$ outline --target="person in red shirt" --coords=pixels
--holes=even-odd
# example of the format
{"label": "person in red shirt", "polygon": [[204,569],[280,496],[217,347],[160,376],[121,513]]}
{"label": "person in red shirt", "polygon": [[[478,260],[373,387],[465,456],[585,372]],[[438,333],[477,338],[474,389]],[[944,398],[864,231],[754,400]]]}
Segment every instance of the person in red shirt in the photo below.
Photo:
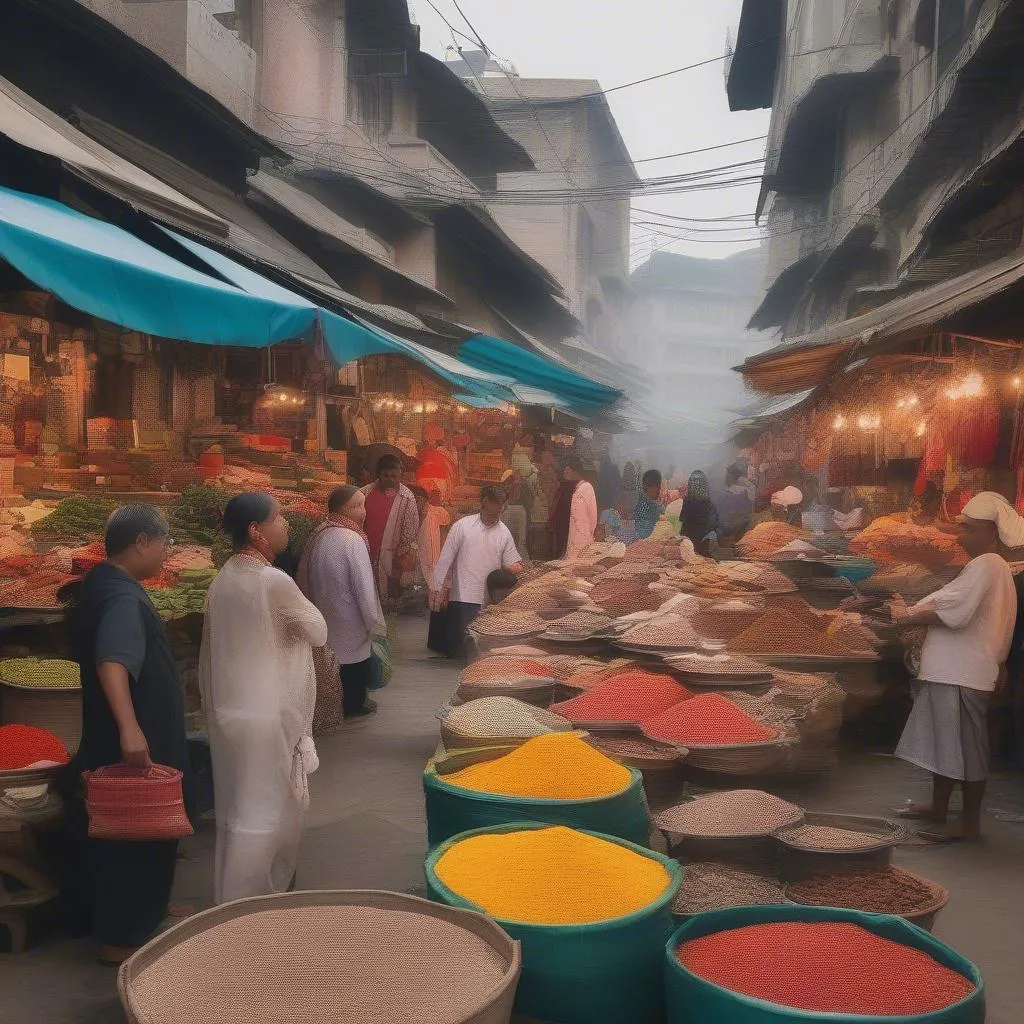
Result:
{"label": "person in red shirt", "polygon": [[398,455],[383,455],[377,465],[377,481],[363,489],[366,499],[366,517],[364,526],[382,604],[397,597],[406,578],[410,580],[416,565],[417,539],[420,526],[420,520],[415,497],[410,489],[401,483],[402,463]]}

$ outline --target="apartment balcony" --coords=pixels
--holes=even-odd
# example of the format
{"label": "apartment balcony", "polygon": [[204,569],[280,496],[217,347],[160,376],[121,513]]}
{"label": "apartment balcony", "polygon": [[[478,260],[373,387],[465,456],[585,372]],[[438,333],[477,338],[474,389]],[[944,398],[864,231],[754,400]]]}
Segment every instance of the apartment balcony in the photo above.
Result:
{"label": "apartment balcony", "polygon": [[81,4],[106,20],[169,64],[191,83],[211,96],[247,125],[253,127],[258,58],[254,50],[241,40],[237,34],[220,22],[202,0],[78,0]]}
{"label": "apartment balcony", "polygon": [[388,154],[407,168],[423,178],[427,187],[441,190],[445,195],[450,194],[454,200],[479,200],[480,191],[476,184],[463,172],[448,160],[430,143],[418,138],[403,136],[392,136],[387,141],[386,146]]}

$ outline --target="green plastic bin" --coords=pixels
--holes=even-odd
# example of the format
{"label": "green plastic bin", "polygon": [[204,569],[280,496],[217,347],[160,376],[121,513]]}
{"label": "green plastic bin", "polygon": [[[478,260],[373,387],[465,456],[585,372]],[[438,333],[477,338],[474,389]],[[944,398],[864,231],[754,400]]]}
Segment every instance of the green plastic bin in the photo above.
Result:
{"label": "green plastic bin", "polygon": [[[494,795],[469,790],[447,783],[433,762],[427,768],[423,777],[429,845],[432,849],[449,838],[468,831],[520,821],[562,825],[617,837],[646,848],[650,841],[650,817],[641,773],[630,768],[631,781],[624,790],[613,795],[580,800],[535,799]],[[507,750],[459,752],[471,757],[484,758],[501,756]]]}
{"label": "green plastic bin", "polygon": [[[663,895],[644,910],[604,922],[575,926],[530,924],[497,918],[497,923],[522,946],[523,969],[515,1001],[515,1012],[532,1020],[565,1024],[661,1024],[665,1019],[662,957],[665,943],[674,926],[670,908],[683,880],[683,869],[678,863],[654,851],[616,837],[582,829],[589,835],[617,844],[664,865],[672,880]],[[436,876],[436,862],[451,846],[474,835],[519,831],[548,827],[534,822],[514,822],[495,827],[475,830],[450,838],[428,856],[425,868],[428,895],[432,900],[454,907],[482,912],[481,908],[453,892]],[[567,880],[571,877],[572,867],[565,866]]]}
{"label": "green plastic bin", "polygon": [[[709,912],[693,916],[672,935],[665,948],[665,988],[669,1024],[885,1024],[892,1021],[901,1024],[983,1024],[985,1017],[984,988],[981,974],[975,965],[927,932],[899,917],[867,914],[852,910],[794,905],[756,905]],[[751,925],[791,921],[804,922],[846,922],[856,924],[877,935],[927,953],[940,963],[960,973],[975,984],[975,991],[959,1002],[939,1011],[915,1016],[886,1016],[816,1012],[783,1006],[740,994],[698,977],[680,964],[676,955],[679,946],[686,941],[718,932]]]}

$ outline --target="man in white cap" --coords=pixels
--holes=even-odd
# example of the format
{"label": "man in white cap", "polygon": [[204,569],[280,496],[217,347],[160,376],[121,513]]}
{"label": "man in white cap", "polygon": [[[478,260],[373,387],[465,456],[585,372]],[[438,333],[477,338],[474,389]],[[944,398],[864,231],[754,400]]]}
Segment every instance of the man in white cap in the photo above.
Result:
{"label": "man in white cap", "polygon": [[770,513],[772,520],[789,523],[793,525],[800,525],[801,514],[800,509],[804,496],[801,490],[793,485],[789,485],[779,491],[772,494],[770,505]]}
{"label": "man in white cap", "polygon": [[[902,815],[931,823],[919,835],[936,843],[980,838],[981,812],[989,766],[987,710],[993,692],[1005,682],[1005,666],[1015,625],[1017,608],[1016,591],[1011,571],[998,549],[1024,546],[1024,521],[1001,495],[987,491],[970,500],[960,517],[960,543],[972,558],[955,580],[909,609],[898,594],[889,605],[893,621],[905,626],[927,626],[913,707],[895,755],[933,773],[933,795],[930,805],[908,807]],[[951,795],[957,782],[963,787],[962,829],[957,833],[945,828]]]}

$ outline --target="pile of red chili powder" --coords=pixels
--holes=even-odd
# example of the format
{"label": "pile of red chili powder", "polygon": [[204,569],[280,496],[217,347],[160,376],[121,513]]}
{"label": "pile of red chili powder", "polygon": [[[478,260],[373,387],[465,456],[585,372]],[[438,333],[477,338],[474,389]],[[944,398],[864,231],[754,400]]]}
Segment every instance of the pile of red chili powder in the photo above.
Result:
{"label": "pile of red chili powder", "polygon": [[778,738],[776,731],[751,717],[738,706],[719,694],[707,692],[675,706],[643,722],[643,731],[651,738],[680,744],[709,745],[725,745],[762,742]]}
{"label": "pile of red chili powder", "polygon": [[19,770],[42,761],[46,761],[64,764],[69,760],[69,755],[63,743],[55,735],[36,727],[18,724],[0,725],[0,770]]}
{"label": "pile of red chili powder", "polygon": [[694,695],[671,677],[639,670],[620,673],[591,690],[577,697],[552,705],[551,710],[573,722],[639,722],[657,715],[680,702],[688,700]]}
{"label": "pile of red chili powder", "polygon": [[887,1016],[911,1016],[935,1012],[958,1002],[975,990],[971,981],[923,952],[886,939],[854,924],[843,922],[776,922],[749,926],[711,934],[683,943],[677,951],[679,962],[693,974],[729,990],[783,1006],[818,1012]]}

